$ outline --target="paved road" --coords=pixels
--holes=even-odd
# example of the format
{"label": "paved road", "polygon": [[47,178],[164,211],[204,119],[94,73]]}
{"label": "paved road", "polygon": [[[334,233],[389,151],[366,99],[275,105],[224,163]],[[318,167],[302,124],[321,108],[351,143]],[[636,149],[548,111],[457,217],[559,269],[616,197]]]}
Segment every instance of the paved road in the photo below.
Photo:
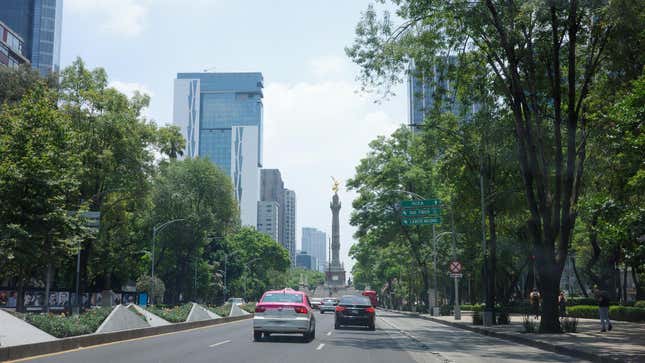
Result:
{"label": "paved road", "polygon": [[252,341],[251,332],[252,321],[246,320],[210,327],[100,346],[32,359],[24,361],[45,363],[60,362],[82,363],[133,362],[159,363],[164,362],[258,362],[313,363],[344,362],[369,363],[472,362],[570,362],[577,361],[567,357],[446,326],[404,315],[378,311],[377,330],[373,332],[359,329],[333,330],[333,314],[317,315],[317,336],[315,340],[305,343],[297,336],[276,336],[257,343]]}

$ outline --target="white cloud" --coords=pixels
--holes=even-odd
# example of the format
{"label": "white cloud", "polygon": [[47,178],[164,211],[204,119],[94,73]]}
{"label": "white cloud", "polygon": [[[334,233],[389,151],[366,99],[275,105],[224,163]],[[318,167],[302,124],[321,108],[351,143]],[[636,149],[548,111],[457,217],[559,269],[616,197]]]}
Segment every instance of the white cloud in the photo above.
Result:
{"label": "white cloud", "polygon": [[[364,157],[369,149],[368,143],[379,135],[388,135],[396,129],[402,121],[383,111],[383,108],[355,92],[355,84],[347,81],[327,81],[318,83],[268,83],[265,89],[265,107],[264,168],[280,168],[287,188],[295,190],[297,195],[297,229],[307,226],[323,229],[330,235],[331,229],[331,214],[329,208],[331,194],[331,175],[344,183],[354,175],[354,170],[360,159]],[[347,271],[351,266],[347,254],[351,245],[354,228],[349,225],[352,201],[356,194],[343,190],[340,194],[342,206],[340,218],[341,222],[341,257],[346,263]]]}
{"label": "white cloud", "polygon": [[348,69],[348,61],[347,57],[335,56],[324,56],[316,58],[310,60],[309,63],[311,70],[316,77],[323,79],[325,79],[332,76],[336,76],[340,75]]}
{"label": "white cloud", "polygon": [[139,91],[141,93],[146,94],[152,97],[153,93],[144,85],[139,83],[133,82],[111,81],[108,86],[114,88],[123,93],[129,97],[133,96],[135,91]]}
{"label": "white cloud", "polygon": [[68,10],[77,15],[82,16],[97,17],[97,23],[102,30],[110,33],[128,37],[138,35],[143,31],[146,21],[146,16],[153,2],[150,0],[66,0],[64,4]]}

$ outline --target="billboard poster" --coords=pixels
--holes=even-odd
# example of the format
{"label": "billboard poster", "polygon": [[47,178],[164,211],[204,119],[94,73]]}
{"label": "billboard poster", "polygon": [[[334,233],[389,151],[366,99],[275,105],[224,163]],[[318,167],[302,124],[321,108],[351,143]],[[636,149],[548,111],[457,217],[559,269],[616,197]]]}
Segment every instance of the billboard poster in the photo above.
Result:
{"label": "billboard poster", "polygon": [[57,307],[64,308],[68,307],[69,305],[69,292],[59,292],[58,295],[58,302]]}
{"label": "billboard poster", "polygon": [[50,292],[49,295],[49,304],[50,308],[54,308],[58,307],[58,292]]}

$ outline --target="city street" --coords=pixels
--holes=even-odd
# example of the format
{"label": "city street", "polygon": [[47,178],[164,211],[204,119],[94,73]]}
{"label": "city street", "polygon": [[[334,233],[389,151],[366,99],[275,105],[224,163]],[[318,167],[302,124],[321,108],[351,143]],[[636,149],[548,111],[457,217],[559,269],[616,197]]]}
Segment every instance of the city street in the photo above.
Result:
{"label": "city street", "polygon": [[477,334],[416,318],[391,312],[377,311],[377,330],[373,332],[360,329],[333,330],[333,314],[317,315],[317,335],[315,340],[305,343],[297,336],[277,336],[258,342],[251,341],[252,320],[247,320],[210,327],[94,347],[31,359],[21,360],[31,362],[142,362],[295,362],[395,362],[399,363],[428,362],[575,362],[579,360]]}

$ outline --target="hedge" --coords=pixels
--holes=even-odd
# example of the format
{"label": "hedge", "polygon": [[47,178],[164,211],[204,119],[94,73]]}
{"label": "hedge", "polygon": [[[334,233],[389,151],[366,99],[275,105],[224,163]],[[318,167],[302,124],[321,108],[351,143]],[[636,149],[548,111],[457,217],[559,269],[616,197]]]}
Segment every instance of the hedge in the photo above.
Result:
{"label": "hedge", "polygon": [[188,303],[173,307],[166,307],[162,305],[154,306],[148,306],[147,310],[152,313],[170,322],[174,323],[185,322],[192,308],[193,303]]}
{"label": "hedge", "polygon": [[[621,306],[610,306],[609,311],[609,317],[613,320],[637,322],[641,322],[645,321],[645,308]],[[567,307],[567,315],[573,317],[595,319],[599,317],[598,308],[597,306],[587,305],[579,305],[575,306]]]}
{"label": "hedge", "polygon": [[634,303],[634,307],[641,308],[645,308],[645,300],[639,300]]}
{"label": "hedge", "polygon": [[231,309],[231,304],[224,304],[226,305],[218,306],[208,306],[208,309],[220,316],[223,317],[228,317],[230,313]]}
{"label": "hedge", "polygon": [[63,314],[41,313],[37,313],[15,314],[20,318],[40,329],[58,338],[68,337],[94,333],[111,312],[112,308],[106,307],[90,309],[79,315],[68,316]]}
{"label": "hedge", "polygon": [[250,313],[254,313],[256,304],[255,302],[249,302],[240,306],[241,308],[242,309]]}

